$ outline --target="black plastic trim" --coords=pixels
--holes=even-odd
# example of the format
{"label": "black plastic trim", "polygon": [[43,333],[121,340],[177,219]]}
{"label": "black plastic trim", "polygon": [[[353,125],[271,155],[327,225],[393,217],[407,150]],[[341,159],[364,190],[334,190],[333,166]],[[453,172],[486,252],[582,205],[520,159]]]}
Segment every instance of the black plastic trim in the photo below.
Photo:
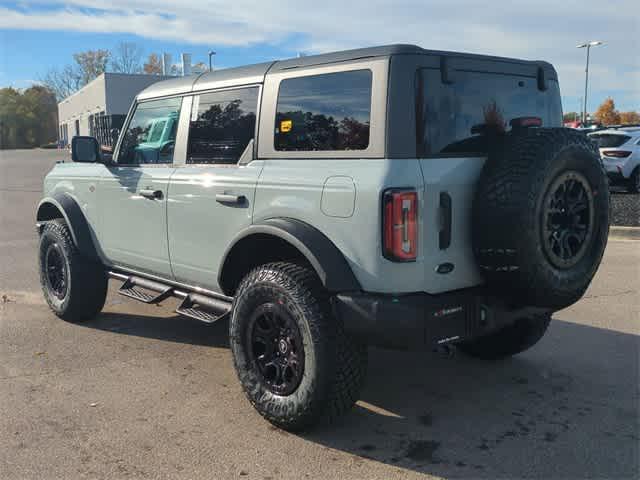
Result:
{"label": "black plastic trim", "polygon": [[450,246],[452,233],[451,231],[452,227],[452,200],[450,195],[446,192],[440,192],[440,206],[441,222],[439,234],[439,246],[440,250],[446,249]]}
{"label": "black plastic trim", "polygon": [[496,299],[486,296],[480,287],[434,295],[418,293],[397,296],[371,293],[345,294],[341,293],[332,297],[334,313],[342,320],[346,331],[368,345],[386,348],[418,350],[429,350],[444,344],[454,343],[482,336],[512,323],[518,319],[548,310],[530,307],[510,307]]}
{"label": "black plastic trim", "polygon": [[72,237],[77,248],[83,256],[96,260],[100,259],[93,241],[91,229],[81,208],[73,198],[68,193],[57,193],[50,197],[43,199],[39,204],[36,217],[38,222],[41,222],[53,219],[48,217],[45,212],[47,208],[54,207],[60,212],[71,232]]}
{"label": "black plastic trim", "polygon": [[329,238],[316,228],[304,222],[290,218],[272,218],[251,226],[239,233],[230,244],[221,261],[218,278],[218,283],[226,295],[232,295],[232,287],[229,281],[229,271],[235,267],[229,260],[235,249],[244,246],[251,249],[250,244],[244,244],[252,235],[267,235],[279,238],[290,244],[302,254],[314,269],[325,288],[331,292],[344,291],[360,291],[361,287],[352,270],[341,252]]}

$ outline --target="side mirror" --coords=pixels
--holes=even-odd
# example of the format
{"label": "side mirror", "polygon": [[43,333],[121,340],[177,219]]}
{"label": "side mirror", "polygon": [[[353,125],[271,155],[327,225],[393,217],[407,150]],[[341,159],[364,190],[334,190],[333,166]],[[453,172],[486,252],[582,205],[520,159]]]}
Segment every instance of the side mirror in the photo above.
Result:
{"label": "side mirror", "polygon": [[101,160],[100,147],[97,140],[93,137],[87,136],[76,136],[72,138],[71,145],[71,154],[73,162],[92,163],[100,162]]}

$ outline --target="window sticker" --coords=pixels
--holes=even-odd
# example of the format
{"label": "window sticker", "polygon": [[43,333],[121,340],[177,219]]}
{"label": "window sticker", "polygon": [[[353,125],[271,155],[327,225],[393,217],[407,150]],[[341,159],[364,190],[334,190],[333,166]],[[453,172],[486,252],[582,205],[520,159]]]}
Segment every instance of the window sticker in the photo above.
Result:
{"label": "window sticker", "polygon": [[282,133],[286,133],[291,131],[292,127],[292,120],[282,120],[280,123],[280,132]]}

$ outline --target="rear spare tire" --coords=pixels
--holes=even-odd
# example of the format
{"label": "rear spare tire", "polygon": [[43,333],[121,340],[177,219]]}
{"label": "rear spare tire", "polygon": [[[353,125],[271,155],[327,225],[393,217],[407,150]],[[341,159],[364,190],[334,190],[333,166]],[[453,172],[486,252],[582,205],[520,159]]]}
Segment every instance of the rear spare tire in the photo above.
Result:
{"label": "rear spare tire", "polygon": [[606,245],[609,226],[609,192],[606,177],[600,162],[596,146],[582,133],[564,128],[531,128],[508,133],[492,143],[486,163],[481,174],[473,206],[473,246],[476,259],[490,289],[502,296],[508,296],[518,303],[556,309],[564,308],[578,300],[588,287],[599,265]]}

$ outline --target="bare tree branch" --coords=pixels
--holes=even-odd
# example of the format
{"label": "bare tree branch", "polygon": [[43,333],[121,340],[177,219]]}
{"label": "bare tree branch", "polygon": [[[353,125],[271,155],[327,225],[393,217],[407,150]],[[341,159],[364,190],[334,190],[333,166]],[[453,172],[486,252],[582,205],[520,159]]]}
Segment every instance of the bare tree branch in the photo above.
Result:
{"label": "bare tree branch", "polygon": [[111,58],[111,68],[114,72],[131,74],[136,73],[140,73],[142,70],[142,48],[134,42],[121,42],[117,47]]}

